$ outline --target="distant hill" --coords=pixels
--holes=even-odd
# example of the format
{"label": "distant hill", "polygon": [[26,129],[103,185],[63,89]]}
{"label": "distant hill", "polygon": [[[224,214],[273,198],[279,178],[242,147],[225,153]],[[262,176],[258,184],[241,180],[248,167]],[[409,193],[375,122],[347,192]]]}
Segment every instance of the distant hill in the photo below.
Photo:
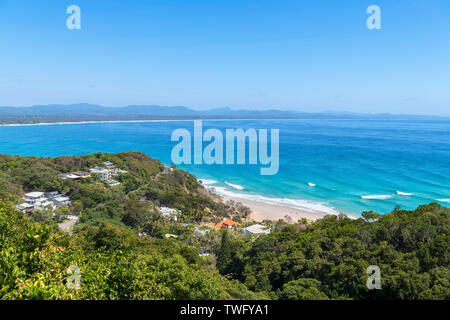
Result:
{"label": "distant hill", "polygon": [[385,113],[375,114],[362,114],[349,112],[327,111],[314,113],[293,111],[285,111],[273,109],[269,110],[234,110],[229,107],[200,111],[181,106],[137,105],[132,105],[121,107],[107,107],[98,105],[82,103],[82,104],[61,105],[57,104],[51,105],[39,105],[28,107],[0,107],[0,124],[25,123],[61,122],[96,121],[139,120],[160,120],[165,119],[169,120],[186,119],[356,119],[389,120],[403,119],[414,120],[430,120],[449,119],[436,116],[416,115],[397,115]]}

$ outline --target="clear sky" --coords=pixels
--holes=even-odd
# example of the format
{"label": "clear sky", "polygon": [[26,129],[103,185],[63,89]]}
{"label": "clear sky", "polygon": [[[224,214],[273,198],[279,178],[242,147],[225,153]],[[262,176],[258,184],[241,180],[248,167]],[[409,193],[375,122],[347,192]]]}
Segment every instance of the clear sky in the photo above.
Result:
{"label": "clear sky", "polygon": [[[223,107],[258,109],[273,108],[308,111],[341,110],[360,112],[378,112],[450,115],[450,1],[446,0],[304,0],[127,0],[0,0],[0,105],[5,106],[85,102],[111,106],[137,104],[183,105],[199,109]],[[66,8],[73,3],[81,7],[81,30],[69,30],[66,26]],[[381,30],[368,30],[366,8],[373,3],[381,8]]]}

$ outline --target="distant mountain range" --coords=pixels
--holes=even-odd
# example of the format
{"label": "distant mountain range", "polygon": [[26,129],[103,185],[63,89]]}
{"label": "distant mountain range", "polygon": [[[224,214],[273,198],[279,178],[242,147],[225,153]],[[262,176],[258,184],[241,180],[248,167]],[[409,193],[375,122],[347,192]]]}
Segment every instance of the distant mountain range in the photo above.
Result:
{"label": "distant mountain range", "polygon": [[208,110],[204,111],[200,111],[181,106],[137,105],[132,105],[121,107],[107,107],[98,105],[81,103],[83,104],[59,105],[38,105],[30,107],[0,107],[0,124],[25,123],[62,122],[97,121],[142,120],[212,119],[359,119],[382,120],[397,120],[401,119],[414,120],[429,120],[450,119],[450,117],[444,117],[420,115],[397,115],[385,113],[375,114],[363,114],[348,112],[343,112],[327,111],[314,113],[293,111],[272,110],[234,110],[228,107]]}

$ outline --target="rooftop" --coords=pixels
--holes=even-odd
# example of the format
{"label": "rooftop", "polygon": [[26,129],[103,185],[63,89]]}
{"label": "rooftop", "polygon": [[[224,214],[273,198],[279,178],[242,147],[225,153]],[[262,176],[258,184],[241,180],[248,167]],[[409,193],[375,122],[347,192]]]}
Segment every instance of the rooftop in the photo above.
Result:
{"label": "rooftop", "polygon": [[22,203],[24,204],[17,205],[16,208],[20,210],[23,210],[30,209],[34,208],[34,206],[30,204],[26,203]]}
{"label": "rooftop", "polygon": [[39,198],[45,195],[44,194],[43,192],[31,192],[26,194],[25,193],[25,197],[32,198]]}
{"label": "rooftop", "polygon": [[76,179],[80,178],[80,176],[72,174],[67,174],[64,176],[68,179]]}
{"label": "rooftop", "polygon": [[246,232],[254,234],[266,234],[270,233],[270,229],[269,229],[265,226],[258,224],[256,224],[245,228],[244,229]]}
{"label": "rooftop", "polygon": [[240,225],[240,223],[234,221],[228,218],[224,218],[224,220],[219,223],[212,228],[221,229],[222,229],[234,226]]}
{"label": "rooftop", "polygon": [[70,198],[68,197],[61,196],[59,197],[54,198],[55,201],[61,202],[70,201]]}

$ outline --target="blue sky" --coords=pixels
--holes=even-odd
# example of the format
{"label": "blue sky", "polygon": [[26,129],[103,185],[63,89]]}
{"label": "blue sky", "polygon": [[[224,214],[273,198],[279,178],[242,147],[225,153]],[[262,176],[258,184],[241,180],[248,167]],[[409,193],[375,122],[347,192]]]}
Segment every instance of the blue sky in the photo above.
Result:
{"label": "blue sky", "polygon": [[[0,0],[0,106],[87,102],[111,106],[134,104],[182,105],[200,109],[223,107],[258,109],[273,108],[308,111],[341,110],[360,112],[382,112],[450,115],[450,1],[444,0],[358,0],[272,1],[260,0],[133,0],[125,1],[103,0]],[[81,7],[81,30],[67,30],[66,25],[66,8],[73,3]],[[367,8],[371,3],[381,7],[381,30],[368,30],[366,26]]]}

